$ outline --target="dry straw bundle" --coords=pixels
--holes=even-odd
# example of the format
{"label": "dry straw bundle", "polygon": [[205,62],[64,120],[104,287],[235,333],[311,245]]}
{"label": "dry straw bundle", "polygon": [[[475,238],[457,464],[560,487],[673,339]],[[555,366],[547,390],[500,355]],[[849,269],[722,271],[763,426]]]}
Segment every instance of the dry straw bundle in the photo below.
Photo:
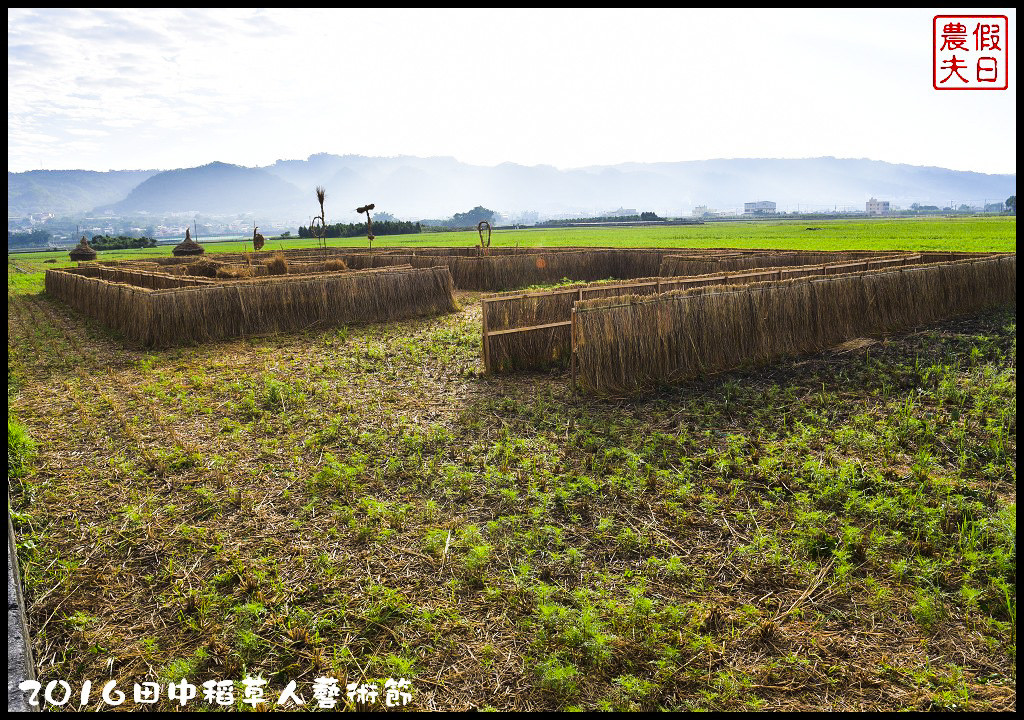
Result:
{"label": "dry straw bundle", "polygon": [[[389,270],[278,277],[216,282],[174,289],[152,290],[63,270],[48,271],[45,280],[47,292],[135,340],[150,346],[165,346],[214,339],[351,323],[378,322],[453,311],[456,307],[450,274],[443,268],[419,270],[407,267]],[[170,277],[183,283],[187,279]]]}
{"label": "dry straw bundle", "polygon": [[573,345],[582,386],[597,393],[629,393],[664,383],[799,354],[819,351],[856,337],[896,331],[917,325],[1015,302],[1016,280],[1016,255],[1005,255],[894,269],[888,268],[844,275],[764,282],[737,288],[721,285],[646,297],[635,296],[578,302],[573,328]]}
{"label": "dry straw bundle", "polygon": [[217,272],[225,263],[205,259],[186,265],[185,274],[195,276],[214,278],[217,276]]}
{"label": "dry straw bundle", "polygon": [[254,277],[268,274],[268,270],[267,266],[242,264],[229,264],[225,263],[216,269],[215,277],[218,279],[241,279]]}
{"label": "dry straw bundle", "polygon": [[289,267],[288,260],[284,254],[278,251],[266,264],[267,270],[269,275],[286,275],[289,271]]}

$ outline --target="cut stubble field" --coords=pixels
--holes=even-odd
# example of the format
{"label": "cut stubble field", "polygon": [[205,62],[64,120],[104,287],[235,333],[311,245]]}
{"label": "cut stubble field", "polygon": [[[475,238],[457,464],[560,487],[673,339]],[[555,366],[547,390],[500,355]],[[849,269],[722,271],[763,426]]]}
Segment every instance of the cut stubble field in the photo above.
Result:
{"label": "cut stubble field", "polygon": [[[712,377],[625,402],[572,395],[565,372],[481,376],[479,294],[458,292],[461,311],[436,318],[245,339],[153,352],[127,343],[41,294],[40,257],[9,262],[9,444],[11,505],[40,680],[150,681],[266,678],[273,696],[293,679],[309,704],[311,681],[326,674],[346,683],[409,677],[415,709],[1015,709],[1015,367],[1015,307],[881,339],[863,339],[812,357]],[[949,239],[937,249],[966,249]]]}

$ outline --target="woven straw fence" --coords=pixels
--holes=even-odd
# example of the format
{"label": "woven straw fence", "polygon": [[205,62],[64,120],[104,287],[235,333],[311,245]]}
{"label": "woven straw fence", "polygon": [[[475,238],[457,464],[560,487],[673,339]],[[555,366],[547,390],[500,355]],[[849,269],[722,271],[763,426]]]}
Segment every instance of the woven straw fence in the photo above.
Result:
{"label": "woven straw fence", "polygon": [[[86,315],[136,341],[158,347],[234,337],[353,323],[382,322],[457,310],[450,273],[445,268],[419,269],[403,267],[367,272],[337,272],[318,275],[280,276],[243,280],[215,281],[171,289],[155,289],[83,275],[80,270],[48,270],[45,277],[46,291]],[[190,279],[172,278],[186,283]]]}
{"label": "woven straw fence", "polygon": [[626,295],[648,295],[713,285],[744,285],[754,282],[848,273],[918,263],[921,255],[912,254],[888,257],[870,258],[855,262],[832,263],[802,267],[772,267],[750,272],[724,273],[674,278],[650,277],[624,282],[599,282],[544,291],[499,293],[481,298],[484,360],[487,372],[505,372],[515,370],[540,369],[568,361],[571,345],[569,323],[577,301]]}
{"label": "woven straw fence", "polygon": [[907,329],[913,326],[1016,302],[1016,254],[843,275],[757,283],[739,288],[719,285],[646,297],[640,295],[577,302],[573,328],[573,352],[583,388],[600,394],[624,394],[750,364],[760,364],[795,355],[819,351],[851,339]]}

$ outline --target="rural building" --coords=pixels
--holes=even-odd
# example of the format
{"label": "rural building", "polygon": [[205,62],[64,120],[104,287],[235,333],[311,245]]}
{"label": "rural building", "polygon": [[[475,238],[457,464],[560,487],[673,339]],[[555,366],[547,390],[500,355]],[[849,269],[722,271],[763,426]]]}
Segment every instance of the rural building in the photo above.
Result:
{"label": "rural building", "polygon": [[744,202],[744,214],[774,214],[776,211],[776,203],[771,201]]}
{"label": "rural building", "polygon": [[872,197],[866,203],[866,215],[888,215],[890,212],[890,205],[889,201],[880,201]]}

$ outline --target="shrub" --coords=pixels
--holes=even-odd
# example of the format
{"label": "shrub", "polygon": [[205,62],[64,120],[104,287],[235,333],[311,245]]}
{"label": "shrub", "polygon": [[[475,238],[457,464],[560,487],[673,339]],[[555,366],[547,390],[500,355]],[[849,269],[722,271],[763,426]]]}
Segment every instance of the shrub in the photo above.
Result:
{"label": "shrub", "polygon": [[8,424],[8,473],[10,478],[20,478],[27,474],[31,460],[35,454],[36,446],[29,436],[26,429],[19,423],[9,417]]}

